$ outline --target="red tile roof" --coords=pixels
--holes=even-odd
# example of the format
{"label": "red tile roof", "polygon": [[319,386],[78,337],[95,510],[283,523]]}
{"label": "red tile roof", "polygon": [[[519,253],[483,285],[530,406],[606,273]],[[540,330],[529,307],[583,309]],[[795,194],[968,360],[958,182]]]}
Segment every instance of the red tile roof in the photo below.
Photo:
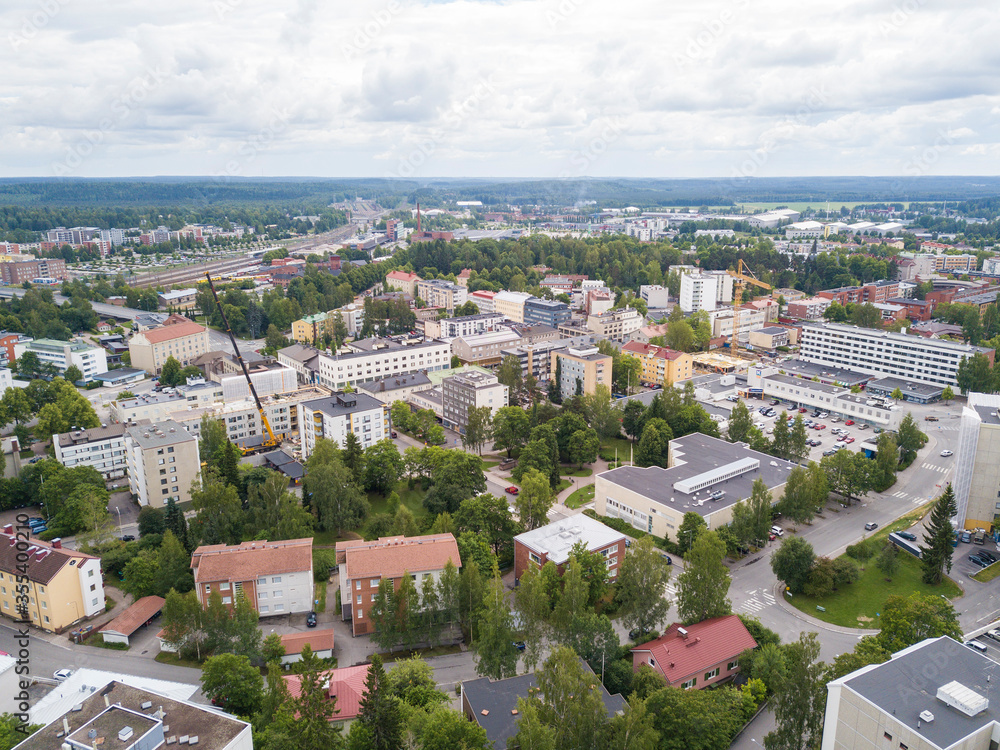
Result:
{"label": "red tile roof", "polygon": [[671,685],[676,685],[718,664],[735,658],[746,649],[756,647],[756,642],[736,614],[703,621],[686,627],[687,635],[683,636],[677,631],[681,627],[678,623],[672,624],[660,638],[632,649],[632,652],[650,652],[659,670]]}
{"label": "red tile roof", "polygon": [[145,337],[148,342],[153,344],[197,334],[206,331],[204,327],[185,317],[177,314],[173,314],[164,321],[162,325],[139,334]]}
{"label": "red tile roof", "polygon": [[410,282],[417,280],[420,278],[416,273],[407,273],[399,271],[393,271],[386,274],[388,279]]}
{"label": "red tile roof", "polygon": [[[323,673],[325,677],[329,679],[329,696],[336,699],[336,707],[339,711],[335,716],[335,721],[346,721],[357,717],[360,711],[360,702],[365,692],[365,683],[370,667],[369,663],[357,666],[335,669]],[[299,696],[301,688],[300,675],[289,675],[283,677],[290,694],[294,698]]]}
{"label": "red tile roof", "polygon": [[671,349],[667,347],[663,347],[636,341],[630,341],[621,347],[622,351],[668,360],[675,360],[681,357],[683,353]]}
{"label": "red tile roof", "polygon": [[351,579],[380,577],[397,578],[408,572],[419,572],[443,570],[450,559],[456,567],[461,567],[461,561],[456,541],[452,533],[414,537],[383,537],[376,541],[353,540],[336,543],[337,561],[346,563],[344,575]]}
{"label": "red tile roof", "polygon": [[327,630],[314,630],[281,635],[281,641],[287,655],[293,655],[301,653],[305,645],[309,645],[313,652],[334,649],[334,629]]}
{"label": "red tile roof", "polygon": [[101,628],[99,632],[109,631],[127,636],[131,635],[143,625],[149,621],[156,613],[161,611],[165,602],[164,598],[157,596],[146,596],[133,603],[128,609],[105,626]]}
{"label": "red tile roof", "polygon": [[312,571],[312,538],[276,542],[254,541],[232,546],[222,544],[201,546],[193,552],[191,565],[196,583],[220,581],[234,582],[251,580],[266,575]]}

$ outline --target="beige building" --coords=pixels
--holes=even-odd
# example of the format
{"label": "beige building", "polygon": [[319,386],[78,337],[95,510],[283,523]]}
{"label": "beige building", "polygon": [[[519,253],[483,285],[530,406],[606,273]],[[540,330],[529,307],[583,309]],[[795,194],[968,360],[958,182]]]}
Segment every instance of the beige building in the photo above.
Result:
{"label": "beige building", "polygon": [[970,529],[981,528],[992,531],[995,526],[1000,526],[1000,498],[997,491],[1000,486],[1000,402],[1000,395],[969,392],[966,405],[963,409],[955,461],[954,488],[956,503],[958,510],[956,520],[960,528]]}
{"label": "beige building", "polygon": [[698,432],[670,441],[667,467],[643,467],[625,466],[604,472],[596,477],[595,510],[599,515],[622,519],[637,528],[659,537],[667,537],[675,541],[685,513],[694,512],[703,517],[709,529],[713,530],[731,523],[735,504],[750,497],[754,481],[759,478],[765,482],[775,503],[780,499],[789,473],[795,464],[751,450],[742,443],[730,443]]}
{"label": "beige building", "polygon": [[597,385],[604,385],[611,389],[612,381],[612,366],[613,358],[609,355],[601,354],[596,347],[583,348],[574,348],[552,351],[550,368],[554,379],[556,372],[560,373],[559,390],[565,399],[577,393],[579,384],[583,394],[590,395],[594,393]]}
{"label": "beige building", "polygon": [[499,408],[508,406],[509,390],[507,386],[500,383],[495,374],[478,372],[470,372],[451,376],[442,380],[442,413],[445,426],[464,434],[468,421],[468,412],[470,408],[489,407],[494,417]]}
{"label": "beige building", "polygon": [[636,309],[629,307],[610,310],[602,313],[590,315],[587,320],[587,328],[599,337],[618,342],[626,341],[643,326],[644,320]]}
{"label": "beige building", "polygon": [[168,317],[161,326],[136,334],[130,339],[129,348],[132,366],[146,371],[155,375],[159,374],[164,364],[171,355],[185,367],[209,351],[209,336],[206,328],[183,316],[175,314]]}
{"label": "beige building", "polygon": [[141,506],[163,507],[171,497],[178,503],[189,501],[191,485],[200,475],[200,460],[197,438],[185,430],[182,425],[172,420],[166,420],[154,425],[139,425],[128,428],[125,435],[125,444],[130,490]]}
{"label": "beige building", "polygon": [[385,288],[398,290],[414,298],[417,296],[416,286],[417,282],[421,281],[420,277],[416,274],[399,271],[391,271],[386,275],[385,284]]}
{"label": "beige building", "polygon": [[521,323],[525,322],[524,313],[524,307],[527,300],[533,297],[527,293],[511,291],[502,291],[495,294],[493,298],[493,311],[504,316],[517,323]]}
{"label": "beige building", "polygon": [[653,385],[674,384],[691,378],[693,374],[693,357],[690,353],[681,352],[668,348],[635,341],[631,341],[622,346],[621,351],[637,358],[640,362],[642,369],[640,377],[642,381]]}
{"label": "beige building", "polygon": [[6,525],[0,534],[0,612],[9,619],[20,619],[22,614],[18,609],[18,577],[26,578],[27,609],[23,614],[37,627],[48,632],[60,631],[81,620],[105,612],[105,597],[99,557],[63,548],[59,539],[47,542],[32,538],[26,541],[15,535],[15,526]]}
{"label": "beige building", "polygon": [[417,295],[431,308],[444,308],[450,312],[465,303],[468,298],[468,289],[444,280],[417,280]]}
{"label": "beige building", "polygon": [[821,750],[991,750],[997,746],[996,738],[1000,733],[1000,714],[992,699],[997,664],[986,655],[947,636],[926,639],[894,654],[889,661],[863,667],[829,683]]}
{"label": "beige building", "polygon": [[506,328],[494,331],[457,338],[451,341],[451,352],[464,364],[472,364],[486,366],[500,364],[503,350],[520,342],[521,336],[515,331]]}

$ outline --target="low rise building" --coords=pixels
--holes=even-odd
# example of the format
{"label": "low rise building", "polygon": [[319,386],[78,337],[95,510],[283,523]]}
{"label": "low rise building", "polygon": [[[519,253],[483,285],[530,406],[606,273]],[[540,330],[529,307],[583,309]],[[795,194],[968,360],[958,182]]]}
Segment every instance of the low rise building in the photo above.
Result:
{"label": "low rise building", "polygon": [[315,384],[318,379],[320,350],[313,347],[300,344],[293,344],[278,351],[277,356],[278,362],[294,369],[301,384]]}
{"label": "low rise building", "polygon": [[535,298],[531,298],[524,303],[524,323],[528,324],[549,326],[555,330],[562,323],[571,319],[570,307],[565,302]]}
{"label": "low rise building", "polygon": [[171,499],[178,503],[189,501],[191,485],[200,475],[200,459],[197,439],[174,420],[165,420],[154,425],[136,425],[126,429],[124,442],[130,490],[141,506],[162,507]]}
{"label": "low rise building", "polygon": [[421,372],[397,376],[391,376],[375,381],[359,385],[358,389],[385,404],[391,404],[396,400],[405,401],[414,393],[432,388],[433,384],[426,374]]}
{"label": "low rise building", "polygon": [[587,319],[587,328],[599,337],[618,342],[624,342],[629,340],[633,334],[643,326],[644,319],[635,308],[628,307],[618,309],[614,309],[598,314],[591,314]]}
{"label": "low rise building", "polygon": [[943,397],[943,387],[928,384],[907,382],[896,378],[881,378],[869,382],[866,388],[867,395],[889,398],[898,390],[903,396],[902,400],[914,403],[928,404],[937,402]]}
{"label": "low rise building", "polygon": [[771,326],[762,328],[749,332],[749,344],[755,349],[763,349],[772,352],[776,351],[780,347],[789,347],[790,339],[789,329],[779,327]]}
{"label": "low rise building", "polygon": [[579,514],[546,525],[518,535],[514,537],[515,579],[519,579],[529,567],[540,568],[550,561],[556,565],[561,575],[564,571],[572,549],[578,543],[583,543],[588,551],[603,556],[610,581],[616,580],[621,560],[625,559],[626,539],[624,534],[604,524],[585,515]]}
{"label": "low rise building", "polygon": [[374,541],[354,540],[336,543],[336,556],[340,589],[339,594],[343,620],[351,622],[353,636],[370,633],[373,629],[370,617],[370,611],[382,579],[391,580],[395,589],[399,588],[402,577],[409,574],[420,592],[425,580],[430,579],[436,584],[449,563],[459,569],[462,564],[456,541],[452,533],[411,537],[398,536],[384,537]]}
{"label": "low rise building", "polygon": [[65,467],[90,466],[99,472],[105,480],[116,479],[125,476],[127,462],[124,442],[125,424],[112,424],[108,426],[68,432],[52,436],[52,443],[56,460]]}
{"label": "low rise building", "polygon": [[468,289],[459,285],[443,280],[427,280],[419,279],[416,284],[417,296],[421,299],[430,307],[439,307],[451,311],[465,303],[468,298]]}
{"label": "low rise building", "polygon": [[[0,573],[6,574],[8,585],[0,587],[0,613],[15,620],[26,619],[34,626],[48,632],[60,632],[78,621],[104,612],[106,603],[100,559],[95,556],[64,548],[59,538],[47,543],[34,537],[28,540],[26,550],[13,525],[5,525],[0,534]],[[15,581],[24,577],[27,601],[21,598]]]}
{"label": "low rise building", "polygon": [[786,311],[788,316],[796,318],[807,319],[818,319],[823,317],[823,314],[833,301],[832,299],[825,297],[812,297],[797,300],[792,302],[788,302]]}
{"label": "low rise building", "polygon": [[20,359],[24,354],[30,352],[34,354],[42,364],[52,365],[59,374],[64,374],[69,367],[75,366],[81,371],[84,380],[90,382],[96,375],[108,372],[107,355],[103,348],[85,343],[81,340],[67,341],[52,339],[38,339],[15,343],[15,359]]}
{"label": "low rise building", "polygon": [[854,286],[842,287],[818,292],[817,296],[826,298],[844,305],[851,303],[858,304],[873,303],[885,303],[891,298],[901,296],[899,282],[895,280],[883,280],[860,286]]}
{"label": "low rise building", "polygon": [[[366,692],[366,682],[371,668],[371,664],[361,664],[355,666],[343,667],[326,671],[321,674],[327,695],[336,708],[336,713],[331,723],[345,731],[349,727],[361,712],[361,704]],[[301,695],[301,676],[297,674],[282,676],[290,696],[294,699]]]}
{"label": "low rise building", "polygon": [[309,538],[281,541],[251,541],[236,545],[203,545],[193,550],[191,563],[198,600],[207,609],[211,595],[218,592],[226,608],[231,608],[240,594],[244,595],[249,603],[262,617],[307,612],[313,610],[313,540]]}
{"label": "low rise building", "polygon": [[500,363],[502,355],[502,350],[519,342],[521,338],[520,334],[509,328],[503,328],[498,330],[456,338],[451,341],[451,351],[464,364],[472,364],[484,366],[496,365]]}
{"label": "low rise building", "polygon": [[793,464],[750,449],[745,443],[731,443],[699,433],[692,433],[670,441],[667,467],[652,466],[647,468],[624,466],[601,473],[596,478],[595,509],[598,514],[621,519],[648,533],[675,541],[685,513],[694,512],[703,517],[710,530],[731,523],[734,505],[750,497],[754,480],[763,479],[775,503],[779,500]]}
{"label": "low rise building", "polygon": [[902,411],[899,407],[886,405],[881,401],[864,394],[853,394],[849,389],[842,386],[815,382],[775,372],[766,375],[757,380],[756,372],[761,368],[751,368],[748,379],[752,393],[759,382],[763,397],[780,399],[792,403],[796,408],[803,407],[824,410],[834,415],[884,428],[894,429],[902,419]]}
{"label": "low rise building", "polygon": [[417,274],[400,271],[391,271],[386,275],[385,282],[386,289],[395,289],[403,292],[411,297],[417,297],[417,292],[416,285],[421,279]]}
{"label": "low rise building", "polygon": [[663,347],[635,341],[631,341],[621,346],[621,351],[637,358],[642,368],[640,377],[641,381],[653,385],[674,384],[691,378],[693,374],[693,356],[687,353],[675,351],[667,347]]}
{"label": "low rise building", "polygon": [[639,297],[644,300],[649,308],[664,308],[670,306],[670,297],[668,288],[659,285],[641,285],[639,288]]}
{"label": "low rise building", "polygon": [[[349,343],[347,353],[328,354],[320,351],[316,361],[318,369],[313,382],[317,382],[332,390],[339,390],[348,385],[355,386],[361,383],[377,381],[387,377],[422,371],[430,372],[450,368],[452,349],[447,342],[414,338],[398,338],[370,338]],[[279,351],[279,361],[284,361],[281,355]]]}
{"label": "low rise building", "polygon": [[513,321],[519,323],[525,323],[524,307],[527,300],[532,299],[532,295],[523,292],[509,291],[496,292],[493,298],[493,308],[494,312],[501,314]]}
{"label": "low rise building", "polygon": [[157,294],[158,306],[162,309],[188,309],[196,306],[197,289],[193,288],[185,288],[187,289],[174,290]]}
{"label": "low rise building", "polygon": [[472,301],[477,307],[480,313],[490,313],[495,311],[494,297],[496,293],[485,290],[478,290],[469,294],[469,301]]}
{"label": "low rise building", "polygon": [[462,337],[480,334],[494,330],[505,321],[504,315],[482,312],[474,315],[436,320],[429,320],[424,323],[424,333],[427,338],[437,339]]}
{"label": "low rise building", "polygon": [[578,393],[585,395],[593,395],[598,384],[612,388],[612,357],[600,353],[596,347],[587,348],[571,348],[551,351],[550,371],[554,380],[558,377],[558,386],[562,395],[568,397]]}
{"label": "low rise building", "polygon": [[183,316],[175,314],[168,317],[162,325],[133,335],[129,342],[129,349],[132,365],[157,376],[168,358],[173,357],[183,366],[191,364],[197,359],[209,351],[209,340],[206,328]]}
{"label": "low rise building", "polygon": [[8,262],[0,263],[0,278],[4,285],[17,286],[40,279],[63,280],[67,278],[65,259],[61,258],[42,258],[36,260]]}
{"label": "low rise building", "polygon": [[468,423],[468,412],[470,408],[479,408],[488,407],[491,411],[491,416],[496,414],[498,409],[509,405],[509,391],[508,386],[501,384],[495,375],[478,372],[469,372],[447,377],[441,382],[443,422],[445,426],[464,434]]}
{"label": "low rise building", "polygon": [[330,396],[298,404],[298,422],[303,460],[307,459],[314,449],[317,439],[326,438],[340,447],[344,446],[348,433],[354,433],[362,448],[367,448],[389,436],[389,406],[367,394],[336,392]]}

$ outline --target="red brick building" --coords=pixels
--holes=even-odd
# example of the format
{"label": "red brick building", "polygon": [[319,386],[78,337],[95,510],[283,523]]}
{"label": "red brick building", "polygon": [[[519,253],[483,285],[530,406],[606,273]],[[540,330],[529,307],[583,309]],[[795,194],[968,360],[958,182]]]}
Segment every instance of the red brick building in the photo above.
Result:
{"label": "red brick building", "polygon": [[561,575],[568,562],[571,550],[576,543],[584,542],[589,552],[600,554],[604,557],[610,581],[614,581],[626,550],[626,536],[600,522],[581,514],[526,532],[515,537],[515,578],[519,579],[529,566],[533,565],[540,568],[550,561],[555,563]]}
{"label": "red brick building", "polygon": [[61,258],[43,258],[37,260],[0,263],[0,277],[4,284],[17,285],[31,281],[36,278],[50,278],[58,280],[66,279],[66,269],[65,260]]}
{"label": "red brick building", "polygon": [[850,303],[860,304],[871,303],[885,303],[891,298],[899,296],[899,283],[895,281],[881,281],[861,286],[844,287],[820,291],[816,296],[833,300],[843,305]]}
{"label": "red brick building", "polygon": [[737,658],[744,650],[756,647],[756,642],[737,615],[729,615],[682,627],[676,623],[670,626],[660,638],[632,649],[634,672],[644,663],[659,672],[670,686],[686,689],[701,689],[733,677],[739,670]]}

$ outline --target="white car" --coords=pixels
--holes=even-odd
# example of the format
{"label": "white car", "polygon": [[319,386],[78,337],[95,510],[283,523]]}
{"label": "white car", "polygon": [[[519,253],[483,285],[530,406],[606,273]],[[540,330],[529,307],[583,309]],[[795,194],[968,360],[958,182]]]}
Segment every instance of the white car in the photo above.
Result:
{"label": "white car", "polygon": [[73,671],[70,669],[63,668],[56,671],[53,675],[54,679],[61,682],[67,679],[72,675]]}
{"label": "white car", "polygon": [[949,450],[943,450],[940,454],[941,457],[949,457],[953,455],[953,451]]}

